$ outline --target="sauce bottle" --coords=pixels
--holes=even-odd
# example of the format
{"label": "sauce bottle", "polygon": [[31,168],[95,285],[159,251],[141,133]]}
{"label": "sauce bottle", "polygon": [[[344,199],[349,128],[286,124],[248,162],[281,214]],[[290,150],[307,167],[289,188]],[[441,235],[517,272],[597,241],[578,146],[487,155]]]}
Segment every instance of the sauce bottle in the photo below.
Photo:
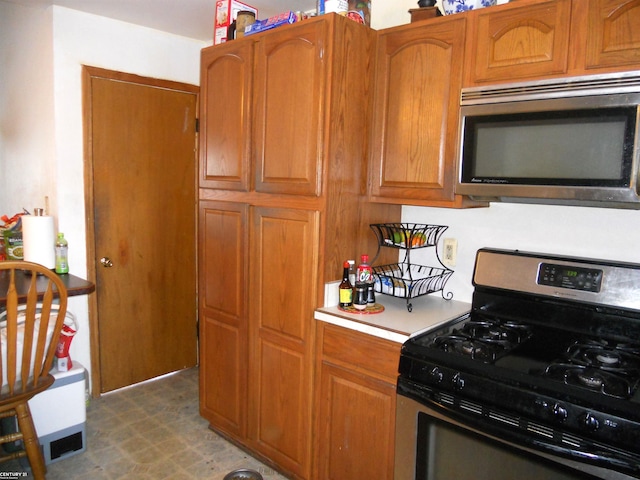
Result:
{"label": "sauce bottle", "polygon": [[348,261],[343,262],[343,277],[341,282],[339,285],[339,307],[346,308],[352,306],[353,302],[353,287],[350,281],[349,276],[349,269],[350,265]]}
{"label": "sauce bottle", "polygon": [[366,254],[362,254],[360,263],[357,268],[356,277],[356,284],[360,283],[365,284],[373,283],[373,274],[372,269],[368,262],[369,262],[369,256]]}

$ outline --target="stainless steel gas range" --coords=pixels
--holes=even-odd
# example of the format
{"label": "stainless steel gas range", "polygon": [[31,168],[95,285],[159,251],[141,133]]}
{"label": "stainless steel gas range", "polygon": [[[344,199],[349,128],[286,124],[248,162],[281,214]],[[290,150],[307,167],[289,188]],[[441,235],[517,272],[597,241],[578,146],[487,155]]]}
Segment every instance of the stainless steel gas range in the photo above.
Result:
{"label": "stainless steel gas range", "polygon": [[473,278],[474,290],[471,312],[439,328],[410,338],[403,346],[399,368],[396,434],[396,480],[561,479],[640,479],[640,265],[483,248],[477,254]]}

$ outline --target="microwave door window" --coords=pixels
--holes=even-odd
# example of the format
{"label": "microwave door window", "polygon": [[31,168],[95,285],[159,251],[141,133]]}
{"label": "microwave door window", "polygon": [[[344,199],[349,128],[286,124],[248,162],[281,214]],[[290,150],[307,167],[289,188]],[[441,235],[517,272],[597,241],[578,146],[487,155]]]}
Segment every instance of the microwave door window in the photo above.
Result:
{"label": "microwave door window", "polygon": [[[624,177],[624,168],[631,163],[630,152],[625,152],[626,138],[634,134],[627,115],[615,112],[606,116],[599,110],[566,114],[545,112],[537,114],[517,115],[505,115],[467,118],[470,137],[466,139],[465,146],[472,146],[471,151],[465,148],[465,155],[471,154],[471,171],[465,172],[476,181],[491,183],[540,184],[616,184]],[[469,158],[464,157],[467,168]]]}

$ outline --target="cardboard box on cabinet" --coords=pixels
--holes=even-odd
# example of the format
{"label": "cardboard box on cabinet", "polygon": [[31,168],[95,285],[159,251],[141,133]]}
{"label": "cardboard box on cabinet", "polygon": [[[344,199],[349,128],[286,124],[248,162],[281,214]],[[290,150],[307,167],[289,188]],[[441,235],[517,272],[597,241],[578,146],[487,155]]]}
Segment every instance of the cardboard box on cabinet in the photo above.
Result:
{"label": "cardboard box on cabinet", "polygon": [[239,11],[251,11],[255,13],[257,19],[258,10],[253,6],[234,0],[216,0],[216,11],[214,23],[214,44],[218,44],[226,42],[228,29],[231,24],[236,18]]}

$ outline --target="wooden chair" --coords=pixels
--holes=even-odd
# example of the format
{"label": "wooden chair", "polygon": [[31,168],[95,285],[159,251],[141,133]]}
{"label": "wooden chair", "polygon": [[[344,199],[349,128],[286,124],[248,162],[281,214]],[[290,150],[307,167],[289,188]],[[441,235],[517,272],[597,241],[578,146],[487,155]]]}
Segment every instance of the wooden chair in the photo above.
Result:
{"label": "wooden chair", "polygon": [[[0,293],[0,297],[6,296],[6,311],[2,314],[3,320],[0,324],[0,360],[1,364],[0,379],[2,385],[0,393],[0,418],[17,417],[17,432],[0,435],[0,444],[22,440],[22,448],[18,451],[0,456],[0,462],[27,456],[35,480],[44,479],[46,471],[43,455],[29,409],[28,402],[32,397],[48,388],[55,381],[50,372],[67,309],[67,292],[63,283],[55,273],[38,264],[21,261],[0,261],[0,275],[9,275],[8,290]],[[58,305],[54,305],[54,295],[59,298]]]}

